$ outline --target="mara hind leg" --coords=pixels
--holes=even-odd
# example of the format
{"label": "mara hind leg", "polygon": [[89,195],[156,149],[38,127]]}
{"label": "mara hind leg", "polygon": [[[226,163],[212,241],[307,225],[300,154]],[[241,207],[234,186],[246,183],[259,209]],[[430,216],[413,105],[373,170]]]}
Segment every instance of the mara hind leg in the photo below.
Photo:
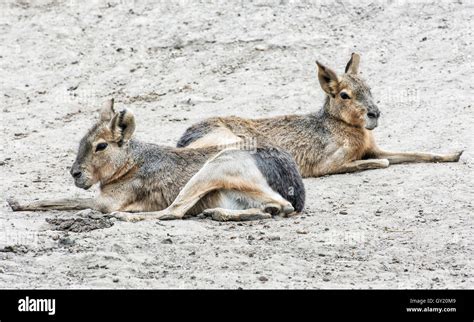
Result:
{"label": "mara hind leg", "polygon": [[458,162],[463,151],[447,154],[440,154],[421,152],[395,152],[385,151],[377,149],[370,153],[373,157],[388,159],[390,164],[413,163],[443,162]]}
{"label": "mara hind leg", "polygon": [[284,202],[281,204],[281,199],[279,195],[275,196],[270,192],[264,185],[260,194],[246,194],[248,193],[232,190],[222,190],[218,191],[214,194],[209,196],[210,198],[204,201],[202,213],[206,216],[218,221],[243,221],[267,219],[277,215],[281,215],[286,216],[294,212],[293,206]]}
{"label": "mara hind leg", "polygon": [[[281,215],[286,216],[294,213],[294,209],[292,205],[278,194],[268,190],[265,186],[260,187],[251,182],[246,183],[241,180],[233,181],[231,177],[225,184],[213,183],[212,182],[193,185],[193,189],[200,190],[195,194],[180,194],[170,206],[164,210],[152,212],[138,212],[134,213],[122,212],[114,212],[113,215],[120,220],[135,222],[145,220],[166,220],[181,219],[191,210],[196,206],[202,210],[203,214],[217,221],[243,221],[264,219],[268,219],[275,215]],[[251,205],[251,208],[243,207],[221,208],[228,206],[229,202],[221,202],[219,194],[226,194],[232,191],[243,196],[233,201],[238,203],[245,199],[244,204]],[[218,193],[217,194],[216,202],[209,202],[208,196],[214,192]],[[201,208],[205,204],[210,204],[211,208]],[[241,190],[237,191],[237,189],[244,189],[245,193]],[[200,201],[204,201],[201,206]]]}
{"label": "mara hind leg", "polygon": [[[279,212],[286,213],[290,213],[294,210],[291,204],[280,195],[271,189],[251,158],[246,151],[232,150],[227,150],[220,153],[215,157],[207,162],[188,182],[182,189],[176,198],[170,206],[162,211],[134,213],[116,212],[114,214],[117,218],[128,221],[135,221],[157,219],[182,219],[186,213],[190,210],[201,200],[211,192],[223,190],[230,191],[234,191],[244,195],[246,199],[257,201],[262,206],[262,210],[273,213]],[[219,203],[217,205],[211,208],[219,207]]]}
{"label": "mara hind leg", "polygon": [[102,211],[103,207],[100,206],[96,199],[90,198],[64,198],[62,199],[58,199],[37,201],[25,204],[19,204],[16,200],[12,199],[8,199],[7,201],[13,211],[37,211],[60,210],[75,210],[92,209]]}

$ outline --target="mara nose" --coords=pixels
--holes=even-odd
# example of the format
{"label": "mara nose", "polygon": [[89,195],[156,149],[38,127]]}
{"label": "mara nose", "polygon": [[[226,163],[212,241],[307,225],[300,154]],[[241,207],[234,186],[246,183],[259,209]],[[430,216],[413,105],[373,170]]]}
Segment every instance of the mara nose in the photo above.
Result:
{"label": "mara nose", "polygon": [[370,112],[367,114],[369,118],[376,118],[377,117],[375,113],[371,112]]}
{"label": "mara nose", "polygon": [[375,111],[371,111],[367,113],[367,116],[370,118],[378,118],[380,115],[380,113]]}
{"label": "mara nose", "polygon": [[71,174],[75,179],[80,177],[82,174],[82,172],[77,170],[71,170]]}

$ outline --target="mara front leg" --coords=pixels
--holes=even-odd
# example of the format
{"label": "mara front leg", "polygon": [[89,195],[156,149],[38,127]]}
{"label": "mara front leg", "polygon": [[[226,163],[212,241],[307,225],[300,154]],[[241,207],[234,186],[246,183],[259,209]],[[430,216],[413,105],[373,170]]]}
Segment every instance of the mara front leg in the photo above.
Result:
{"label": "mara front leg", "polygon": [[366,160],[358,160],[345,163],[330,170],[327,174],[337,174],[350,173],[367,170],[376,169],[381,169],[389,167],[389,161],[386,159],[368,159]]}
{"label": "mara front leg", "polygon": [[36,201],[31,203],[21,204],[14,199],[10,198],[7,201],[13,211],[37,211],[60,210],[75,210],[92,209],[100,211],[105,211],[104,206],[94,198],[70,198],[56,199]]}
{"label": "mara front leg", "polygon": [[272,218],[272,214],[264,211],[264,210],[257,208],[251,208],[242,210],[238,210],[219,208],[215,208],[211,209],[207,209],[203,211],[203,214],[208,217],[210,217],[214,220],[219,221],[246,221],[257,220],[268,219]]}
{"label": "mara front leg", "polygon": [[439,154],[423,152],[393,152],[380,150],[376,150],[369,154],[371,154],[377,158],[384,158],[389,160],[390,164],[413,163],[418,163],[441,162],[458,162],[463,151],[459,151],[454,153],[446,154]]}

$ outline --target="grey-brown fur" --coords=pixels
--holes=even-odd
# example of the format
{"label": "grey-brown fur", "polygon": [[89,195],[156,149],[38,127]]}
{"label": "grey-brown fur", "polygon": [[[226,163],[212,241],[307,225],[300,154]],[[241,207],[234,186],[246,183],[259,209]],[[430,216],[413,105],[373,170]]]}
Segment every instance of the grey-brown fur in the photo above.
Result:
{"label": "grey-brown fur", "polygon": [[440,154],[417,152],[391,152],[380,149],[376,144],[371,130],[377,126],[380,111],[374,102],[369,86],[358,74],[360,56],[354,53],[347,65],[345,74],[337,75],[334,71],[318,62],[318,76],[321,87],[327,95],[321,111],[304,115],[289,115],[258,119],[246,119],[238,117],[214,117],[195,124],[188,128],[178,142],[177,147],[203,147],[222,143],[222,137],[227,144],[233,140],[237,142],[244,137],[255,137],[281,147],[290,152],[296,162],[303,177],[315,177],[330,174],[351,172],[369,169],[385,168],[390,164],[413,162],[457,162],[463,151],[449,154]]}
{"label": "grey-brown fur", "polygon": [[102,193],[95,199],[64,199],[35,202],[25,206],[11,201],[12,210],[23,210],[78,209],[91,208],[106,212],[114,212],[118,218],[132,221],[146,219],[173,219],[204,212],[217,220],[241,220],[269,218],[273,214],[287,214],[303,211],[305,194],[303,183],[295,163],[286,151],[273,147],[260,146],[253,150],[243,150],[222,147],[186,148],[175,148],[137,141],[131,138],[135,128],[134,114],[127,110],[115,113],[112,100],[101,110],[101,120],[90,129],[81,141],[76,159],[71,169],[71,174],[74,178],[76,186],[86,189],[99,182]]}

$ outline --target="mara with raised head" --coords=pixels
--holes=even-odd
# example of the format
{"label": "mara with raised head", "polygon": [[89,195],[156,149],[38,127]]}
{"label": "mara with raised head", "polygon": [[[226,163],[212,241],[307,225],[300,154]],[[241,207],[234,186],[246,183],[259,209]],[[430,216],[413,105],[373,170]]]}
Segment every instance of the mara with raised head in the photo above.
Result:
{"label": "mara with raised head", "polygon": [[115,113],[112,99],[105,104],[100,113],[100,119],[81,140],[76,159],[70,171],[77,187],[87,189],[100,182],[100,195],[96,198],[45,200],[22,205],[13,200],[8,201],[14,211],[95,209],[105,213],[113,212],[116,217],[123,220],[135,221],[149,219],[177,219],[202,213],[216,220],[248,220],[269,218],[273,215],[288,215],[302,211],[305,199],[304,186],[296,165],[289,153],[277,147],[267,146],[257,146],[252,150],[219,147],[189,148],[171,148],[137,141],[132,138],[135,128],[135,117],[128,109]]}
{"label": "mara with raised head", "polygon": [[375,142],[372,131],[377,125],[380,112],[373,99],[370,88],[358,74],[360,57],[354,53],[347,64],[344,74],[338,75],[331,69],[317,62],[319,83],[327,96],[322,109],[318,112],[304,115],[290,115],[258,119],[246,119],[238,117],[218,117],[210,118],[189,127],[177,143],[177,147],[202,147],[237,142],[246,137],[255,137],[259,140],[265,140],[283,148],[291,153],[299,167],[302,177],[316,177],[330,174],[354,172],[361,170],[385,168],[392,164],[415,162],[457,162],[462,152],[447,154],[441,154],[418,152],[391,152],[380,149]]}

